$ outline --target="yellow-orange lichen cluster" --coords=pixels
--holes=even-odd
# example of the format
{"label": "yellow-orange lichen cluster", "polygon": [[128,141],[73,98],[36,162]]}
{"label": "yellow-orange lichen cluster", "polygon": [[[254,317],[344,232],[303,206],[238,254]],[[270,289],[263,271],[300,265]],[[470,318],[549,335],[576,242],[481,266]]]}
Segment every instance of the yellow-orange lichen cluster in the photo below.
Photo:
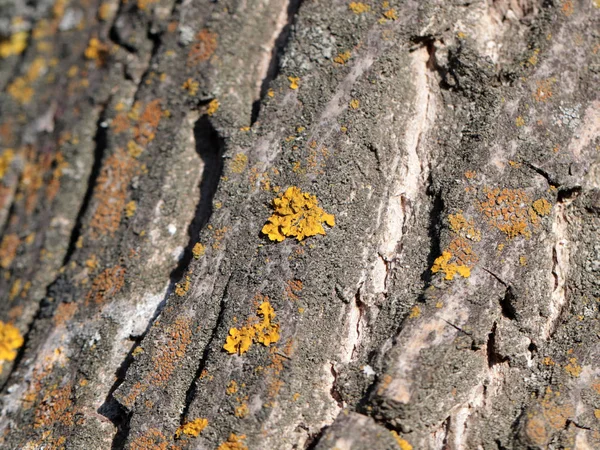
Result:
{"label": "yellow-orange lichen cluster", "polygon": [[248,446],[244,445],[243,440],[247,437],[244,435],[238,435],[231,433],[227,440],[219,445],[218,450],[248,450]]}
{"label": "yellow-orange lichen cluster", "polygon": [[335,219],[333,215],[326,213],[323,209],[318,206],[318,201],[316,196],[301,191],[298,187],[291,186],[283,194],[273,200],[274,212],[262,229],[262,233],[268,236],[270,240],[279,242],[283,241],[286,237],[295,237],[299,242],[309,236],[314,236],[318,234],[325,235],[324,223],[332,227],[335,225]]}
{"label": "yellow-orange lichen cluster", "polygon": [[481,232],[474,225],[473,220],[467,220],[461,212],[456,214],[450,214],[448,218],[450,226],[450,229],[461,236],[474,241],[481,241]]}
{"label": "yellow-orange lichen cluster", "polygon": [[0,369],[4,361],[12,361],[17,357],[18,349],[24,344],[24,340],[18,328],[11,324],[0,321]]}
{"label": "yellow-orange lichen cluster", "polygon": [[279,340],[279,325],[272,322],[276,315],[267,297],[263,297],[267,299],[261,303],[258,308],[257,313],[260,319],[256,318],[250,319],[248,325],[238,328],[233,327],[229,330],[229,334],[223,347],[229,354],[243,354],[248,351],[253,342],[257,342],[267,346],[271,345]]}
{"label": "yellow-orange lichen cluster", "polygon": [[489,224],[498,229],[506,235],[509,240],[521,236],[527,238],[531,237],[531,226],[537,226],[539,223],[539,215],[545,215],[549,213],[551,209],[551,205],[544,199],[535,200],[532,205],[530,197],[523,189],[495,188],[488,188],[484,188],[485,200],[479,202],[479,208],[483,213]]}
{"label": "yellow-orange lichen cluster", "polygon": [[208,425],[208,420],[205,418],[197,418],[193,420],[186,422],[177,429],[175,433],[175,437],[176,439],[180,438],[182,434],[193,437],[197,437]]}
{"label": "yellow-orange lichen cluster", "polygon": [[470,270],[475,265],[478,260],[477,256],[473,251],[468,241],[464,238],[459,236],[451,241],[447,249],[443,251],[441,256],[436,259],[431,269],[432,273],[444,272],[446,280],[453,280],[456,275],[466,278],[470,276]]}

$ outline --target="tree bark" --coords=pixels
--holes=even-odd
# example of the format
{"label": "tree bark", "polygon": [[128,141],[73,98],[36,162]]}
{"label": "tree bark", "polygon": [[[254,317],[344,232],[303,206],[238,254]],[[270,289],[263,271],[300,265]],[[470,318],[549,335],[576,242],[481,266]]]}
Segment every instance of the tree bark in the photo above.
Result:
{"label": "tree bark", "polygon": [[[596,0],[364,1],[326,0],[59,0],[28,6],[18,1],[0,5],[0,143],[0,320],[17,328],[24,339],[14,356],[2,360],[1,448],[11,449],[519,449],[600,448],[600,98],[600,3]],[[303,214],[279,206],[287,197]]]}

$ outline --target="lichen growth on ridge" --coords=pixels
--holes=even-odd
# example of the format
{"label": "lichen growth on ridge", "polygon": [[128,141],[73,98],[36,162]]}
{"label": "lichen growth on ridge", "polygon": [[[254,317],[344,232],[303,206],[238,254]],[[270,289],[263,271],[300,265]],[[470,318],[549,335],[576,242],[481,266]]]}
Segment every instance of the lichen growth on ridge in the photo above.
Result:
{"label": "lichen growth on ridge", "polygon": [[318,201],[316,196],[303,192],[295,186],[291,186],[281,195],[273,200],[274,212],[262,229],[262,233],[266,235],[270,240],[279,242],[283,241],[286,237],[295,237],[299,242],[307,237],[314,236],[318,234],[325,235],[324,223],[331,227],[335,226],[335,220],[334,215],[326,213],[323,209],[318,206]]}

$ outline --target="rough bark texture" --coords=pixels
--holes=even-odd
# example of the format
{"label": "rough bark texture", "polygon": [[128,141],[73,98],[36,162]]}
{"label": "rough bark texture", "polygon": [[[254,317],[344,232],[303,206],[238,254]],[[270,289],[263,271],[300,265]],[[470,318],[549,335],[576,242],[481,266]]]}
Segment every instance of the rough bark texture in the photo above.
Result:
{"label": "rough bark texture", "polygon": [[[0,90],[0,230],[0,320],[15,325],[26,339],[15,360],[2,362],[0,447],[10,449],[526,449],[600,449],[600,45],[600,3],[596,0],[404,0],[352,2],[345,0],[55,0],[30,5],[12,0],[0,2]],[[272,200],[292,185],[312,194],[337,223],[323,235],[273,242],[260,232],[272,212]],[[268,300],[274,309],[280,338],[268,346],[255,342],[246,353],[233,355],[222,349],[232,328],[255,325],[261,319],[256,307]],[[203,417],[209,423],[197,437],[177,431],[180,426]]]}

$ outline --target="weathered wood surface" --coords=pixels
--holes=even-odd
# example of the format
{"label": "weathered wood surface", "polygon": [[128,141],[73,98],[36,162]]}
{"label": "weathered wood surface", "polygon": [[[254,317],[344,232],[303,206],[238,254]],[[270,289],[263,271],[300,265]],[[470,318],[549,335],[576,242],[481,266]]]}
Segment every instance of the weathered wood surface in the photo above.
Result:
{"label": "weathered wood surface", "polygon": [[[441,449],[600,448],[600,165],[600,5],[597,0],[398,1],[361,3],[337,0],[183,0],[59,0],[26,7],[20,2],[1,4],[0,190],[0,319],[17,327],[25,340],[15,360],[2,362],[2,448],[255,449]],[[272,200],[292,185],[317,196],[320,205],[337,222],[324,235],[273,242],[260,232],[272,212]],[[267,300],[274,309],[279,336],[270,346],[254,342],[246,353],[233,355],[222,349],[231,330],[265,321],[256,308]],[[197,437],[180,432],[180,426],[201,417],[209,422]]]}

